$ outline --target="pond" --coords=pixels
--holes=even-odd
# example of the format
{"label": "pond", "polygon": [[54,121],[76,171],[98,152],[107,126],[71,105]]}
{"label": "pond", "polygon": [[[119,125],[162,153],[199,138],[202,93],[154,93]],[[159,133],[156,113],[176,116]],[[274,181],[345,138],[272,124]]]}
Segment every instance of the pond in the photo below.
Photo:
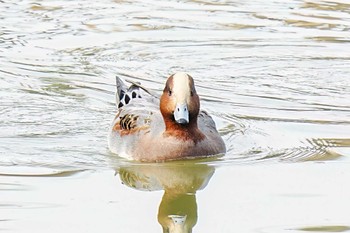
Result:
{"label": "pond", "polygon": [[[350,182],[350,2],[345,0],[209,1],[205,0],[151,1],[108,0],[94,1],[7,1],[0,1],[0,224],[1,232],[270,232],[350,232],[349,208]],[[167,76],[179,71],[188,72],[195,80],[197,91],[201,99],[201,107],[212,115],[227,147],[227,153],[220,158],[160,163],[139,163],[125,160],[109,152],[107,145],[108,128],[116,112],[115,99],[115,75],[141,84],[160,95]]]}

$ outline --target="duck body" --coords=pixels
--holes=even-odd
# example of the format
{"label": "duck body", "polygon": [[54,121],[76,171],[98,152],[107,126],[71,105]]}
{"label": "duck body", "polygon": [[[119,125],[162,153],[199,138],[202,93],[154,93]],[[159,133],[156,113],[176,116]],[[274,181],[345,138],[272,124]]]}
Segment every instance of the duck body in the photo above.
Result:
{"label": "duck body", "polygon": [[215,123],[208,113],[200,110],[199,98],[195,90],[194,83],[192,77],[185,73],[176,73],[168,78],[167,82],[160,99],[138,84],[134,83],[127,87],[121,79],[117,78],[117,92],[116,92],[118,111],[112,123],[109,131],[108,140],[109,149],[120,156],[132,160],[151,162],[157,162],[187,158],[213,156],[227,152],[224,142],[216,129]]}

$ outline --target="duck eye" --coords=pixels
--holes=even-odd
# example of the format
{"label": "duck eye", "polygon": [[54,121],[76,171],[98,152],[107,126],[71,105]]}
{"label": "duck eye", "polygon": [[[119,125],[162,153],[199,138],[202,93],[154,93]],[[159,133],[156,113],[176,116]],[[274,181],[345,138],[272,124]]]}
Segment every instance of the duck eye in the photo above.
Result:
{"label": "duck eye", "polygon": [[193,96],[193,91],[192,92],[191,90],[190,95]]}
{"label": "duck eye", "polygon": [[170,89],[168,92],[169,97],[170,96],[172,95],[172,91]]}

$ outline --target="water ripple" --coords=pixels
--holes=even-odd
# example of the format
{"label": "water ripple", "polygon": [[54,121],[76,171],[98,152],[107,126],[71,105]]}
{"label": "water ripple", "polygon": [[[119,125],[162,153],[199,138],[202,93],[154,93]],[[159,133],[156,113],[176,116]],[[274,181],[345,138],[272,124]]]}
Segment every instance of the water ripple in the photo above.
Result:
{"label": "water ripple", "polygon": [[0,7],[3,23],[0,34],[0,86],[0,132],[2,165],[37,165],[51,167],[67,166],[88,167],[108,167],[109,156],[106,147],[105,134],[115,111],[114,100],[115,75],[141,83],[156,93],[161,93],[166,77],[176,71],[187,71],[195,78],[198,92],[201,97],[201,107],[212,114],[229,150],[221,163],[241,163],[346,159],[350,126],[349,88],[348,75],[350,71],[349,53],[344,49],[349,41],[349,4],[343,1],[277,1],[269,2],[256,0],[247,2],[225,1],[148,1],[103,1],[87,6],[83,1],[35,2],[24,0],[17,2],[4,1]]}

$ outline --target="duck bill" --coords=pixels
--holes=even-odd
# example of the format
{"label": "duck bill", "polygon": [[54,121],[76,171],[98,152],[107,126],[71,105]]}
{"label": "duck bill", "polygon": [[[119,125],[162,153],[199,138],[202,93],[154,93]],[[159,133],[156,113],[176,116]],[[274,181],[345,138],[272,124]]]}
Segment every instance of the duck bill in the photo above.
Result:
{"label": "duck bill", "polygon": [[177,123],[182,124],[188,124],[189,122],[189,113],[188,109],[187,104],[177,104],[174,113],[174,118]]}

